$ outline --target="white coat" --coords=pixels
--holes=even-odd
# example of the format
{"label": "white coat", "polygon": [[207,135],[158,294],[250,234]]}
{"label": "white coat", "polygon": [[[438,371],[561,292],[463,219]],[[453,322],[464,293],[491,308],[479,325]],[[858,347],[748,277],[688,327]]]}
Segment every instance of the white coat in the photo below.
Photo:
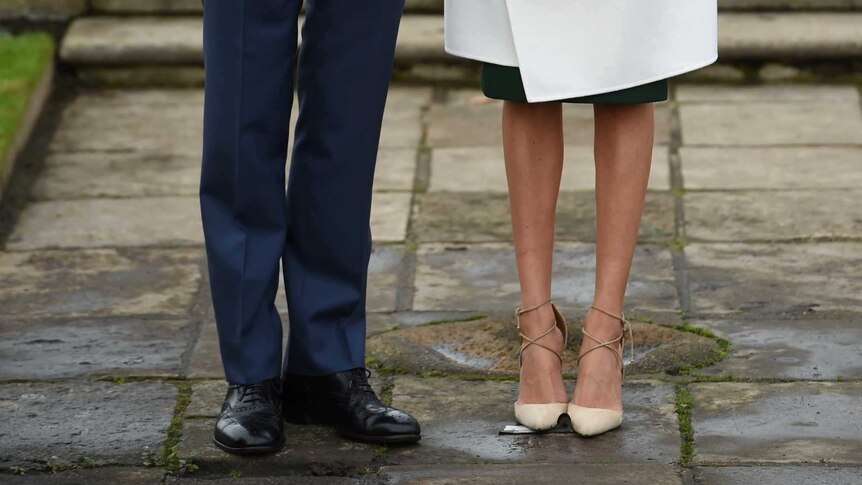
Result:
{"label": "white coat", "polygon": [[528,102],[551,101],[616,91],[671,77],[709,65],[717,59],[717,0],[445,0],[445,28],[446,52],[457,56],[507,66],[519,67]]}

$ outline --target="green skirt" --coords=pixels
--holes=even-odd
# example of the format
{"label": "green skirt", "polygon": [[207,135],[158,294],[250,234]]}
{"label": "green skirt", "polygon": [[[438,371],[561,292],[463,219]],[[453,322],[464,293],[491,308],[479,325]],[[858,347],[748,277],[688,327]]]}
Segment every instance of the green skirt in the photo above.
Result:
{"label": "green skirt", "polygon": [[[527,102],[527,98],[521,77],[520,69],[516,67],[510,67],[487,63],[483,63],[481,71],[481,89],[488,98],[512,101]],[[560,100],[561,102],[570,103],[597,104],[636,104],[660,102],[668,100],[668,80],[661,80],[655,82],[616,91],[595,95]]]}

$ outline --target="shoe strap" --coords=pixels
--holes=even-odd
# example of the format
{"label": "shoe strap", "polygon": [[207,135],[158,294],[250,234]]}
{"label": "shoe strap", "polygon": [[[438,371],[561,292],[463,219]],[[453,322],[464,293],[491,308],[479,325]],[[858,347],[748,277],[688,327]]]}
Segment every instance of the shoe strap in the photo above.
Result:
{"label": "shoe strap", "polygon": [[[556,355],[562,364],[563,360],[562,353],[555,350],[537,341],[552,333],[556,328],[560,328],[563,335],[564,343],[564,349],[567,338],[567,328],[564,319],[550,297],[548,299],[536,305],[523,309],[517,306],[515,313],[520,338],[526,341],[521,345],[519,353],[519,369],[522,364],[524,351],[529,347],[534,345],[544,349]],[[554,325],[549,328],[538,336],[534,338],[529,337],[521,331],[519,316],[535,310],[547,304],[551,304],[555,317]]]}
{"label": "shoe strap", "polygon": [[630,323],[625,317],[624,313],[617,315],[604,310],[591,304],[591,308],[601,313],[616,319],[620,322],[622,329],[622,333],[616,338],[609,341],[603,341],[593,336],[582,327],[581,331],[587,337],[596,343],[597,345],[582,354],[578,357],[577,362],[579,365],[580,360],[590,353],[598,349],[603,348],[611,351],[618,359],[623,377],[625,377],[625,367],[622,355],[622,351],[617,348],[618,343],[624,348],[627,332],[629,338],[631,359],[634,359],[633,335]]}

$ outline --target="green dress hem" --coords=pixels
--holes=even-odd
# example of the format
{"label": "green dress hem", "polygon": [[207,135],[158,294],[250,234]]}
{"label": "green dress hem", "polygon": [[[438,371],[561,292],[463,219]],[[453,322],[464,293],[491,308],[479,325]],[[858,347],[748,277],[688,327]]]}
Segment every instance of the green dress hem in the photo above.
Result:
{"label": "green dress hem", "polygon": [[[519,68],[488,63],[483,63],[481,70],[481,89],[488,98],[522,102],[528,102],[526,95]],[[621,90],[594,95],[558,100],[565,103],[598,104],[639,104],[660,102],[668,100],[669,85],[668,80],[665,79]]]}

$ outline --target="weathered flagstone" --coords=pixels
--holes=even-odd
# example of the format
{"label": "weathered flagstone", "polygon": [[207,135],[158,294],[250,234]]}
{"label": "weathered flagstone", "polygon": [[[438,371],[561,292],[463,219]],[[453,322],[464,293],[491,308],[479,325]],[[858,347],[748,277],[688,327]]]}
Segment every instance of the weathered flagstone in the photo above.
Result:
{"label": "weathered flagstone", "polygon": [[[297,476],[293,475],[273,477],[260,477],[244,478],[241,472],[237,472],[240,478],[220,478],[216,479],[210,478],[176,477],[168,477],[165,483],[176,485],[230,485],[234,484],[241,485],[367,485],[375,483],[372,478],[366,479],[331,476]],[[226,475],[231,476],[230,471]]]}
{"label": "weathered flagstone", "polygon": [[680,102],[718,102],[722,103],[781,102],[839,102],[858,103],[860,98],[857,88],[851,85],[805,85],[783,84],[767,84],[756,86],[741,86],[737,85],[729,86],[697,84],[683,84],[676,87],[676,100]]}
{"label": "weathered flagstone", "polygon": [[[367,351],[377,363],[392,369],[399,369],[417,373],[432,371],[454,374],[483,374],[516,376],[518,372],[518,341],[514,318],[507,314],[463,321],[402,328],[372,337],[368,340]],[[638,337],[634,342],[634,353],[626,351],[624,356],[628,375],[678,370],[683,367],[696,365],[718,352],[718,345],[713,339],[667,327],[633,321],[632,330]],[[582,339],[581,328],[582,315],[564,309],[569,328],[567,348],[578,349]],[[576,352],[563,355],[563,369],[573,372],[577,365]]]}
{"label": "weathered flagstone", "polygon": [[783,384],[710,383],[691,385],[694,401],[692,422],[695,433],[695,463],[811,463],[862,464],[862,428],[849,423],[859,423],[860,413],[858,403],[862,395],[862,383],[789,383]]}
{"label": "weathered flagstone", "polygon": [[568,434],[536,435],[497,435],[504,425],[514,423],[511,407],[516,398],[517,383],[494,381],[468,381],[453,379],[405,377],[396,377],[392,405],[411,412],[423,424],[423,437],[420,446],[407,448],[390,448],[386,459],[403,465],[498,463],[553,463],[558,464],[671,462],[677,458],[679,438],[673,406],[674,395],[672,386],[646,381],[625,383],[623,394],[626,417],[621,429],[587,440]]}
{"label": "weathered flagstone", "polygon": [[416,148],[380,148],[378,155],[374,183],[374,189],[378,191],[412,191],[415,177],[417,152]]}
{"label": "weathered flagstone", "polygon": [[[503,193],[508,192],[502,146],[475,146],[473,147],[442,147],[433,149],[429,191]],[[586,146],[566,146],[565,151],[565,160],[561,185],[562,191],[593,190],[595,186],[595,167],[592,147]],[[655,146],[654,150],[649,185],[649,190],[669,190],[670,184],[668,146]]]}
{"label": "weathered flagstone", "polygon": [[687,192],[684,198],[686,225],[686,236],[693,240],[714,241],[763,241],[813,239],[820,238],[837,239],[854,238],[862,235],[862,205],[854,202],[862,199],[862,190],[797,190],[791,191],[697,192]]}
{"label": "weathered flagstone", "polygon": [[396,87],[389,90],[383,121],[380,143],[381,148],[403,147],[410,148],[418,147],[423,135],[422,117],[423,111],[431,102],[431,89],[423,87]]}
{"label": "weathered flagstone", "polygon": [[137,382],[120,385],[106,382],[5,384],[0,387],[0,421],[4,423],[0,435],[0,462],[1,467],[21,466],[25,468],[44,468],[47,461],[63,464],[77,463],[82,457],[117,465],[142,465],[146,453],[155,453],[165,438],[165,432],[170,422],[177,393],[175,385],[159,382]]}
{"label": "weathered flagstone", "polygon": [[54,152],[91,151],[124,152],[145,151],[146,156],[183,155],[191,158],[200,157],[203,108],[203,92],[199,90],[151,90],[94,90],[81,92],[63,112],[60,127],[52,139],[49,149]]}
{"label": "weathered flagstone", "polygon": [[797,60],[816,59],[820,60],[857,58],[862,50],[862,42],[859,35],[859,19],[856,15],[843,12],[818,12],[814,13],[772,14],[767,13],[756,15],[741,13],[726,13],[719,16],[719,56],[723,61],[746,60]]}
{"label": "weathered flagstone", "polygon": [[217,329],[214,317],[212,317],[203,321],[200,328],[200,334],[195,343],[189,362],[187,377],[194,379],[207,378],[220,379],[224,379],[224,372],[220,355],[220,351],[218,341]]}
{"label": "weathered flagstone", "polygon": [[748,466],[744,467],[694,467],[694,475],[696,483],[704,485],[745,484],[772,485],[805,485],[818,484],[851,485],[859,482],[860,469],[853,467],[815,466]]}
{"label": "weathered flagstone", "polygon": [[132,247],[163,246],[199,246],[203,244],[203,232],[201,227],[199,202],[197,197],[159,197],[155,198],[121,199],[94,199],[36,202],[29,205],[23,210],[17,225],[7,241],[7,250],[21,250],[68,248]]}
{"label": "weathered flagstone", "polygon": [[750,146],[831,144],[862,145],[862,115],[858,103],[838,102],[809,102],[775,103],[752,102],[748,103],[684,103],[679,106],[682,129],[682,140],[684,145]]}
{"label": "weathered flagstone", "polygon": [[[416,274],[414,310],[422,311],[447,310],[498,310],[502,308],[513,308],[519,300],[519,289],[513,249],[509,244],[489,243],[478,245],[427,244],[421,247],[418,254]],[[644,309],[667,310],[676,308],[678,304],[672,271],[670,251],[663,247],[643,245],[637,248],[627,294],[627,302],[630,309]],[[585,307],[592,301],[595,269],[594,248],[593,244],[559,243],[554,251],[555,275],[553,296],[560,306]]]}
{"label": "weathered flagstone", "polygon": [[[423,242],[481,242],[510,241],[512,237],[508,196],[504,193],[472,192],[430,192],[421,197],[418,211],[414,217],[414,227],[419,240]],[[595,195],[591,192],[561,192],[557,207],[556,241],[593,241],[595,237]],[[647,196],[644,213],[640,226],[639,240],[643,242],[666,242],[673,238],[674,222],[674,199],[670,193],[649,192]]]}
{"label": "weathered flagstone", "polygon": [[729,339],[734,346],[726,359],[711,367],[697,371],[704,374],[728,374],[739,377],[771,379],[828,380],[862,378],[862,353],[858,344],[862,339],[862,326],[858,317],[845,320],[817,318],[816,314],[802,319],[763,319],[759,318],[711,320],[699,322]]}
{"label": "weathered flagstone", "polygon": [[100,13],[115,14],[144,13],[150,14],[181,13],[198,13],[202,11],[202,6],[201,2],[194,0],[136,0],[132,2],[125,0],[90,0],[90,5],[92,9]]}
{"label": "weathered flagstone", "polygon": [[861,311],[862,307],[860,280],[862,245],[857,243],[775,244],[732,244],[728,243],[708,244],[689,244],[685,249],[693,310],[697,313],[779,314],[794,315],[804,314],[813,309],[820,311]]}
{"label": "weathered flagstone", "polygon": [[372,200],[371,217],[371,229],[374,242],[397,242],[405,240],[411,208],[412,194],[408,193],[383,192],[375,194]]}
{"label": "weathered flagstone", "polygon": [[70,485],[115,485],[119,484],[130,485],[152,485],[160,483],[165,473],[164,469],[154,467],[148,468],[108,467],[110,468],[78,469],[55,473],[27,474],[23,476],[3,475],[3,482],[7,485],[39,485],[43,484]]}
{"label": "weathered flagstone", "polygon": [[[433,147],[446,146],[502,146],[501,122],[502,110],[502,101],[487,99],[476,90],[453,90],[448,92],[448,98],[445,102],[432,104],[429,113],[429,125],[428,144]],[[570,145],[591,145],[593,141],[594,126],[592,106],[568,104],[563,107],[564,128],[566,136],[566,143]],[[670,136],[670,111],[664,104],[656,107],[655,143],[660,145],[668,143]]]}
{"label": "weathered flagstone", "polygon": [[673,467],[649,464],[628,464],[622,465],[600,464],[567,464],[563,465],[543,464],[500,465],[447,465],[425,466],[386,466],[381,469],[380,476],[385,479],[388,485],[411,485],[467,483],[481,485],[561,484],[576,480],[582,483],[610,484],[625,483],[649,483],[653,485],[682,485],[683,482]]}
{"label": "weathered flagstone", "polygon": [[197,157],[154,155],[142,152],[123,153],[105,152],[72,152],[68,153],[53,153],[47,156],[44,169],[36,182],[32,193],[35,198],[41,200],[105,197],[121,198],[181,195],[196,196],[199,190],[201,159]]}
{"label": "weathered flagstone", "polygon": [[93,16],[78,19],[71,23],[61,45],[60,56],[64,61],[72,63],[108,65],[139,64],[199,64],[202,60],[202,20],[198,17],[184,17],[162,18],[156,16],[148,17],[143,16],[123,18],[104,16]]}
{"label": "weathered flagstone", "polygon": [[181,371],[183,354],[187,348],[192,326],[189,320],[158,318],[126,317],[101,319],[36,319],[4,321],[0,329],[0,379],[50,379],[107,375],[160,376],[177,377]]}
{"label": "weathered flagstone", "polygon": [[690,190],[715,189],[843,189],[862,188],[862,148],[856,147],[681,147],[680,152],[683,179],[685,188]]}
{"label": "weathered flagstone", "polygon": [[191,457],[200,468],[198,474],[227,476],[230,471],[235,470],[245,477],[273,476],[297,474],[312,475],[331,475],[350,476],[362,473],[375,456],[374,445],[350,441],[339,437],[332,429],[315,426],[286,425],[287,446],[281,451],[273,455],[253,457],[244,457],[227,454],[215,447],[212,442],[212,431],[214,423],[212,419],[188,419],[184,421],[183,434],[179,448],[180,457]]}
{"label": "weathered flagstone", "polygon": [[3,310],[0,321],[22,321],[30,319],[51,317],[64,318],[77,317],[113,317],[135,315],[158,315],[185,316],[189,313],[202,280],[200,264],[203,256],[199,250],[154,249],[148,250],[130,250],[101,249],[73,251],[0,252],[0,306]]}

